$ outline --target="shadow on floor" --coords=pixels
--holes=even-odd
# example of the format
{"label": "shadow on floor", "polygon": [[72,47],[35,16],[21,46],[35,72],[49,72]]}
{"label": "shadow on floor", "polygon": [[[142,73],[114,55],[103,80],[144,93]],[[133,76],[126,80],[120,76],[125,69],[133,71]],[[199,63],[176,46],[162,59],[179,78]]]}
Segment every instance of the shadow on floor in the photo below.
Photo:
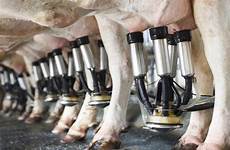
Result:
{"label": "shadow on floor", "polygon": [[[0,116],[0,150],[10,150],[14,149],[19,150],[28,150],[32,149],[39,150],[66,150],[64,149],[73,150],[82,150],[86,148],[93,136],[93,132],[90,130],[85,141],[77,142],[70,144],[62,144],[59,142],[61,138],[51,133],[52,126],[43,123],[32,125],[28,125],[22,122],[17,121],[14,117],[7,118]],[[181,135],[184,133],[185,127],[183,128],[166,133],[157,133],[151,132],[147,130],[142,129],[133,127],[128,130],[128,132],[121,134],[121,139],[122,143],[121,148],[123,150],[170,150],[175,144]]]}

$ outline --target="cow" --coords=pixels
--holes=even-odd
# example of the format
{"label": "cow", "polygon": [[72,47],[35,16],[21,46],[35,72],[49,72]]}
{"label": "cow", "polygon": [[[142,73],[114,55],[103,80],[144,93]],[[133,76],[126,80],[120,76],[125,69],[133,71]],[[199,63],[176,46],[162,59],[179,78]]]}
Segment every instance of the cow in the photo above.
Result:
{"label": "cow", "polygon": [[[63,47],[63,42],[67,42],[60,38],[56,38],[42,34],[34,36],[35,35],[34,33],[46,32],[47,28],[36,25],[33,23],[28,21],[24,21],[11,19],[5,19],[2,21],[9,21],[2,25],[4,30],[2,30],[4,37],[3,35],[4,38],[9,37],[9,41],[4,43],[2,43],[2,48],[4,48],[4,50],[8,50],[13,48],[13,46],[17,46],[18,43],[19,45],[14,49],[18,49],[17,53],[21,54],[25,59],[27,63],[27,64],[31,64],[32,62],[33,61],[43,56],[44,56],[44,52],[46,53],[50,50],[55,49],[53,48]],[[35,97],[35,103],[33,111],[30,115],[31,116],[27,119],[27,123],[31,123],[37,120],[40,120],[41,116],[44,111],[44,107],[43,100],[39,99],[39,95],[38,94],[36,99]],[[65,109],[67,113],[63,113],[65,117],[61,117],[66,119],[65,120],[63,124],[71,124],[73,117],[70,117],[70,114],[76,116],[75,109],[71,108],[74,111],[68,113],[68,109]],[[25,32],[24,28],[28,27],[33,32]],[[33,39],[34,40],[28,42],[28,43],[20,45],[20,43],[25,42],[31,39],[32,37]],[[32,70],[31,65],[26,65],[29,67],[28,69],[32,74]],[[11,25],[9,29],[5,26],[8,22],[10,26]],[[78,36],[82,35],[78,31],[79,35]],[[89,20],[87,24],[90,24]],[[48,44],[47,46],[47,41],[49,41]],[[15,32],[12,32],[12,28],[13,30]],[[43,53],[42,55],[38,53]],[[22,120],[25,116],[21,118]],[[22,30],[18,30],[16,29],[21,29]],[[64,120],[62,119],[61,123]],[[65,30],[68,31],[68,29]],[[30,26],[27,25],[32,25]],[[5,40],[1,41],[2,42]]]}
{"label": "cow", "polygon": [[[7,58],[1,63],[5,66],[15,70],[15,72],[19,73],[26,72],[25,63],[22,57],[21,56],[14,53],[13,53],[9,55],[11,56]],[[19,104],[16,100],[11,98],[10,95],[10,93],[3,93],[4,95],[2,103],[2,112],[5,113],[6,116],[11,116],[13,112],[19,110],[19,112],[23,111],[23,106]]]}
{"label": "cow", "polygon": [[[107,9],[107,13],[101,13],[95,15],[104,45],[110,58],[115,54],[123,59],[118,62],[110,59],[110,65],[117,65],[110,69],[113,80],[116,76],[120,81],[124,81],[121,88],[121,82],[114,85],[114,91],[119,91],[122,93],[114,94],[112,96],[109,112],[104,118],[101,128],[94,137],[92,145],[102,145],[102,147],[106,147],[113,143],[118,143],[118,137],[119,133],[125,125],[125,112],[127,104],[128,94],[122,92],[122,88],[128,88],[131,83],[131,77],[126,75],[132,75],[127,57],[128,56],[127,51],[128,47],[127,43],[124,43],[125,33],[129,32],[140,31],[152,26],[156,27],[159,26],[168,25],[169,29],[173,32],[185,29],[192,29],[196,28],[195,21],[201,33],[204,42],[205,52],[213,74],[216,90],[216,99],[223,99],[223,101],[216,101],[212,121],[212,122],[208,131],[206,130],[211,122],[211,110],[200,112],[196,112],[192,114],[192,118],[202,117],[199,120],[205,120],[210,117],[210,120],[200,122],[208,122],[203,125],[198,125],[193,118],[187,131],[191,130],[195,135],[188,134],[182,138],[192,139],[182,144],[195,143],[191,140],[198,137],[198,141],[204,142],[205,144],[199,146],[204,149],[213,146],[217,149],[229,147],[228,131],[227,129],[228,123],[225,118],[228,116],[228,111],[225,111],[228,105],[227,100],[227,82],[227,74],[225,70],[228,66],[227,57],[226,59],[228,47],[226,42],[229,36],[228,33],[218,30],[222,29],[229,30],[228,26],[228,16],[225,16],[226,13],[219,13],[220,11],[227,12],[228,1],[224,1],[210,0],[212,1],[200,0],[189,1],[181,0],[170,0],[160,1],[156,0],[136,2],[138,1],[89,1],[81,2],[76,0],[70,2],[75,2],[77,7],[81,7],[87,9]],[[18,15],[13,7],[15,5],[23,7],[26,2],[20,2],[18,1],[9,7],[6,2],[2,1],[2,5],[1,9],[3,13],[14,12],[7,14],[12,17]],[[26,17],[38,23],[48,26],[51,25],[49,21],[44,23],[44,20],[39,21],[36,16],[41,11],[34,11],[31,15],[27,8],[21,17]],[[64,15],[60,15],[61,3],[57,5],[59,15],[55,17],[51,18],[52,25],[59,24],[54,22],[58,20],[57,17],[63,17]],[[213,55],[212,47],[213,48],[221,49],[219,55]],[[218,132],[219,138],[214,138],[217,129],[226,129],[226,130]],[[36,5],[38,10],[45,9],[43,6],[49,5],[46,2],[46,5]],[[113,72],[113,69],[121,69],[126,70],[121,73]],[[50,13],[44,14],[43,12],[45,20],[50,17]],[[200,94],[208,93],[201,88]],[[68,21],[64,21],[61,27],[65,26]],[[212,20],[213,25],[208,24],[209,20]],[[208,79],[211,79],[210,74],[206,74]],[[213,35],[218,35],[216,41]],[[210,16],[215,17],[215,19],[210,19]],[[195,22],[194,20],[192,11],[194,12]],[[197,69],[199,74],[202,70]],[[208,84],[206,88],[211,89]],[[119,41],[115,44],[112,44],[116,41]],[[125,99],[125,101],[121,101],[121,99]],[[50,6],[53,4],[50,1]],[[227,23],[222,21],[227,20]],[[221,119],[217,116],[222,116]],[[110,14],[109,12],[115,12]],[[206,134],[202,133],[206,131]]]}
{"label": "cow", "polygon": [[[228,149],[229,145],[228,132],[227,130],[219,131],[218,138],[215,138],[218,129],[227,129],[228,123],[227,119],[228,114],[225,110],[227,107],[227,91],[223,91],[223,88],[227,90],[228,80],[226,79],[227,73],[228,59],[226,58],[228,50],[227,41],[229,34],[223,31],[229,31],[229,27],[228,22],[229,18],[227,15],[227,23],[225,14],[227,10],[229,2],[213,0],[211,1],[199,0],[191,1],[159,1],[154,0],[150,1],[134,2],[136,1],[127,2],[126,9],[135,14],[134,16],[140,15],[143,20],[140,26],[138,20],[136,21],[137,25],[135,27],[134,23],[135,19],[131,21],[127,19],[128,21],[132,22],[131,29],[127,25],[128,32],[141,31],[150,26],[158,27],[156,26],[168,25],[171,31],[172,32],[187,29],[196,29],[195,22],[198,27],[201,33],[204,43],[205,55],[210,66],[214,80],[216,92],[216,99],[223,99],[223,101],[215,102],[214,112],[212,117],[212,110],[201,111],[192,113],[190,124],[182,140],[186,138],[188,140],[181,145],[192,143],[199,146],[198,149]],[[211,94],[213,89],[212,76],[210,70],[204,57],[204,52],[199,52],[202,54],[199,58],[204,64],[204,66],[196,67],[200,65],[195,65],[197,77],[201,82],[196,84],[200,84],[199,88],[199,93],[204,94]],[[102,39],[109,39],[108,36],[108,30],[117,29],[112,24],[116,24],[112,20],[117,19],[114,17],[109,17],[108,12],[107,14],[97,15],[96,16],[101,33]],[[109,127],[102,127],[94,138],[94,141],[99,141],[105,137],[108,139]],[[97,3],[85,3],[85,9],[89,5],[90,9],[97,8]],[[111,7],[113,3],[104,1],[103,6]],[[214,55],[213,48],[220,49],[219,55]],[[211,17],[216,17],[211,21],[212,25],[208,24]],[[204,78],[209,81],[209,84],[203,82]],[[193,20],[192,8],[194,12],[195,21]],[[199,117],[200,122],[194,121]],[[108,43],[104,40],[105,46]],[[221,119],[217,116],[222,116]],[[201,69],[206,68],[205,71]],[[107,38],[103,37],[107,35]],[[208,126],[210,130],[207,130]],[[120,4],[123,2],[115,4]]]}

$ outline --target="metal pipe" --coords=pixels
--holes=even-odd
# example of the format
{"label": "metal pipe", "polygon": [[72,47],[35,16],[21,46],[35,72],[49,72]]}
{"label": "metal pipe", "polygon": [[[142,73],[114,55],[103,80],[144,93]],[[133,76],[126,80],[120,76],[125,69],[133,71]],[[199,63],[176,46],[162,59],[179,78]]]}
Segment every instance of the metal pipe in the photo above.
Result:
{"label": "metal pipe", "polygon": [[47,58],[43,57],[45,58],[42,58],[39,60],[42,73],[44,77],[44,78],[48,79],[49,77],[49,68],[47,62]]}
{"label": "metal pipe", "polygon": [[2,86],[5,84],[3,71],[4,70],[0,71],[0,75],[1,85]]}
{"label": "metal pipe", "polygon": [[164,27],[160,27],[152,28],[148,31],[150,31],[150,36],[153,42],[154,49],[155,53],[155,58],[157,73],[160,76],[170,75],[171,73],[171,68],[169,54],[167,40],[168,31],[166,26],[162,26]]}
{"label": "metal pipe", "polygon": [[15,72],[12,70],[11,69],[9,74],[10,76],[10,84],[13,85],[15,84],[17,79],[16,80]]}
{"label": "metal pipe", "polygon": [[62,57],[62,52],[60,51],[62,51],[59,47],[58,49],[54,49],[52,52],[54,57],[58,72],[59,75],[63,76],[67,74],[67,66],[63,56]]}
{"label": "metal pipe", "polygon": [[143,46],[143,33],[141,32],[132,32],[134,33],[130,33],[127,35],[127,39],[130,46],[131,52],[131,58],[133,69],[133,73],[135,77],[146,75],[146,67],[144,59]]}
{"label": "metal pipe", "polygon": [[78,46],[76,41],[72,41],[71,44],[73,57],[75,70],[77,72],[82,72],[84,69],[83,61],[80,49],[79,50],[79,46]]}
{"label": "metal pipe", "polygon": [[194,71],[192,63],[191,54],[191,35],[190,30],[184,30],[176,32],[176,37],[178,48],[179,57],[181,68],[181,72],[182,76],[192,76],[194,75]]}
{"label": "metal pipe", "polygon": [[175,40],[175,36],[171,34],[169,34],[167,38],[168,46],[169,54],[170,58],[171,70],[171,75],[170,75],[173,79],[176,75],[177,71],[177,63],[178,57],[177,44]]}
{"label": "metal pipe", "polygon": [[32,67],[34,79],[36,82],[41,81],[39,80],[43,79],[43,76],[41,68],[38,61],[36,61],[32,63]]}
{"label": "metal pipe", "polygon": [[81,51],[82,56],[84,63],[88,69],[93,70],[91,69],[95,69],[95,64],[93,56],[89,43],[90,43],[89,40],[88,36],[83,36],[85,37],[81,37],[77,39],[76,38],[77,44],[78,44]]}
{"label": "metal pipe", "polygon": [[9,70],[10,69],[4,69],[3,73],[4,77],[4,82],[5,84],[9,84],[10,83]]}
{"label": "metal pipe", "polygon": [[74,75],[74,70],[75,72],[74,67],[73,53],[72,52],[68,52],[68,71],[67,76],[69,77],[73,77]]}
{"label": "metal pipe", "polygon": [[103,43],[102,40],[98,40],[98,46],[100,50],[100,71],[98,73],[99,82],[100,86],[100,90],[103,91],[109,90],[106,87],[106,75],[108,67],[108,57]]}
{"label": "metal pipe", "polygon": [[51,78],[55,77],[58,73],[57,72],[57,66],[56,66],[54,58],[52,52],[48,53],[49,66],[50,78]]}
{"label": "metal pipe", "polygon": [[26,91],[28,89],[27,85],[23,76],[23,74],[19,74],[17,79],[19,84],[20,88]]}
{"label": "metal pipe", "polygon": [[100,50],[100,70],[107,70],[108,68],[108,57],[103,43],[102,40],[98,40],[98,46]]}

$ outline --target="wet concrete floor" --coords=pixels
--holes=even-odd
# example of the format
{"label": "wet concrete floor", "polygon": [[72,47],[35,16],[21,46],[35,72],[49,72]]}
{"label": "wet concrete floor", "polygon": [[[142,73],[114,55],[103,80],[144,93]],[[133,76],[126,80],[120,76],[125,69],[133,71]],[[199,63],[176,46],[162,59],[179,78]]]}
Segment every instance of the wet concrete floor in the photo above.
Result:
{"label": "wet concrete floor", "polygon": [[[30,125],[17,121],[15,117],[5,118],[7,117],[0,116],[0,150],[28,150],[32,149],[37,150],[73,150],[71,149],[78,150],[82,150],[86,148],[93,136],[93,132],[89,130],[86,140],[69,144],[60,144],[60,137],[57,136],[51,133],[52,126],[42,123]],[[140,128],[132,127],[125,133],[121,133],[121,139],[122,143],[121,148],[123,150],[170,150],[174,145],[185,130],[185,127],[180,129],[175,130],[167,133],[160,133],[150,132],[146,130]]]}

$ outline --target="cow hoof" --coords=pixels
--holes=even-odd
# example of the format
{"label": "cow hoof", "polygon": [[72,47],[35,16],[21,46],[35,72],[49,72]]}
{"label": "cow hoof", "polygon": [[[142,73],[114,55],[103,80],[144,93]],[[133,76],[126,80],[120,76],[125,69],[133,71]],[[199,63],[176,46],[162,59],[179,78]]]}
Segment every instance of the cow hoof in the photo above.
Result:
{"label": "cow hoof", "polygon": [[71,120],[62,120],[60,119],[55,127],[52,131],[52,133],[58,135],[62,135],[63,133],[67,133],[72,125],[74,121],[73,119]]}
{"label": "cow hoof", "polygon": [[23,121],[31,114],[29,112],[25,112],[16,119],[19,121]]}
{"label": "cow hoof", "polygon": [[68,132],[69,128],[70,127],[64,124],[59,124],[61,123],[57,124],[53,130],[51,132],[56,135],[62,135],[64,133]]}
{"label": "cow hoof", "polygon": [[228,146],[223,143],[216,144],[214,143],[204,143],[200,144],[197,148],[197,150],[229,150],[229,148],[230,146]]}
{"label": "cow hoof", "polygon": [[81,137],[83,136],[68,135],[68,133],[61,141],[61,143],[65,144],[68,143],[73,143],[73,142],[82,140],[86,137],[85,136]]}
{"label": "cow hoof", "polygon": [[10,111],[10,108],[3,108],[2,111],[3,116],[4,115]]}
{"label": "cow hoof", "polygon": [[55,124],[59,119],[59,117],[55,116],[52,116],[48,117],[48,118],[45,122],[45,123],[50,124]]}
{"label": "cow hoof", "polygon": [[69,129],[67,128],[56,128],[51,131],[51,132],[56,135],[62,135],[64,133],[68,132]]}
{"label": "cow hoof", "polygon": [[25,120],[25,116],[22,115],[17,118],[18,121],[22,121]]}
{"label": "cow hoof", "polygon": [[62,141],[64,143],[71,143],[75,141],[79,141],[84,139],[88,130],[88,127],[85,126],[81,127],[75,128],[72,126],[67,134]]}
{"label": "cow hoof", "polygon": [[11,117],[13,113],[12,111],[9,111],[3,115],[6,117]]}
{"label": "cow hoof", "polygon": [[174,150],[196,150],[198,146],[197,144],[191,143],[189,143],[185,144],[179,143],[175,145],[173,149]]}
{"label": "cow hoof", "polygon": [[121,142],[119,141],[106,141],[103,139],[96,141],[90,144],[90,147],[89,145],[88,150],[105,150],[118,149],[120,148]]}
{"label": "cow hoof", "polygon": [[25,120],[25,123],[30,124],[38,123],[42,121],[42,117],[38,116],[33,116],[35,117],[30,117]]}

